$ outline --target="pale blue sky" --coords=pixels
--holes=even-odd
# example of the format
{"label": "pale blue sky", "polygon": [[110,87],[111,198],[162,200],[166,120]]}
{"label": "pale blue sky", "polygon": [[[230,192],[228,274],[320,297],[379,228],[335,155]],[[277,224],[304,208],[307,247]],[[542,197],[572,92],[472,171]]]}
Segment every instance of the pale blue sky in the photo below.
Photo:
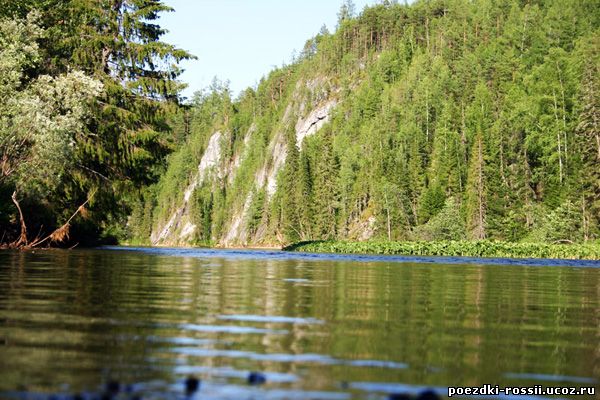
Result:
{"label": "pale blue sky", "polygon": [[[332,33],[335,28],[341,0],[165,0],[166,4],[174,8],[175,12],[162,14],[159,24],[170,31],[163,39],[196,55],[198,60],[183,63],[186,72],[180,78],[190,86],[183,92],[188,98],[196,91],[209,85],[215,75],[223,81],[228,80],[235,95],[248,86],[253,86],[275,66],[281,66],[283,62],[289,63],[293,50],[300,51],[307,40],[318,32],[324,23]],[[367,5],[375,4],[377,0],[354,0],[358,13]]]}

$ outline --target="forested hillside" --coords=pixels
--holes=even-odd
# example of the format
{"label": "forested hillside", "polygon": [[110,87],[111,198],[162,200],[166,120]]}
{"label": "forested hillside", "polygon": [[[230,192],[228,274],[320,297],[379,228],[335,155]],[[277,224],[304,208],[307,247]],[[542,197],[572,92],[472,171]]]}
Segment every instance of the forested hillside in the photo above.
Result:
{"label": "forested hillside", "polygon": [[342,3],[335,33],[323,28],[289,64],[273,70],[256,86],[234,97],[226,84],[218,81],[181,105],[178,62],[193,56],[161,40],[160,14],[171,10],[159,0],[0,0],[0,243],[17,247],[62,243],[66,245],[114,241],[160,245],[278,245],[304,240],[337,239],[366,240],[464,240],[493,239],[515,242],[584,242],[600,237],[600,94],[600,1],[520,0],[424,0],[405,5],[385,0],[356,14],[351,1]]}
{"label": "forested hillside", "polygon": [[234,99],[226,86],[216,81],[208,91],[196,95],[189,106],[178,111],[173,124],[179,149],[168,157],[168,168],[158,184],[147,187],[129,222],[130,234],[138,241],[165,244],[267,245],[319,239],[376,239],[409,240],[488,239],[541,242],[582,241],[598,239],[600,222],[600,133],[599,129],[600,7],[599,1],[439,0],[402,5],[387,0],[354,16],[350,1],[343,4],[335,34],[323,30],[309,41],[292,64],[274,70],[259,84]]}

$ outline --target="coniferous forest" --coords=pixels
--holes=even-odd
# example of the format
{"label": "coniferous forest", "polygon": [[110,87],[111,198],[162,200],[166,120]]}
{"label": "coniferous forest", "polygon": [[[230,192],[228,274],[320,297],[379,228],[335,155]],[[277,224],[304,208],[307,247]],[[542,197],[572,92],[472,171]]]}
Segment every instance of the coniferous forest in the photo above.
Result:
{"label": "coniferous forest", "polygon": [[172,245],[266,246],[318,240],[387,241],[496,241],[555,244],[597,243],[600,233],[600,1],[518,0],[422,0],[406,5],[386,0],[357,13],[350,0],[342,3],[335,32],[322,28],[289,63],[269,72],[258,85],[234,96],[226,83],[217,81],[187,101],[181,100],[178,62],[194,56],[159,40],[163,32],[155,19],[169,8],[158,0],[2,0],[0,19],[0,224],[5,245],[125,243]]}

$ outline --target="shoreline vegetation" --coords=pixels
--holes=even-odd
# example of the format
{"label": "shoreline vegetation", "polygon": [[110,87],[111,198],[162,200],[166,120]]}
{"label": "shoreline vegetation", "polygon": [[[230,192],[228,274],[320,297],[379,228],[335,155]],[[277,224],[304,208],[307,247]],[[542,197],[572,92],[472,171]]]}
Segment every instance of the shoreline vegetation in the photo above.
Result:
{"label": "shoreline vegetation", "polygon": [[554,243],[550,244],[544,243],[529,243],[525,242],[517,243],[497,241],[482,240],[480,241],[401,241],[397,242],[389,241],[366,241],[362,242],[344,241],[311,241],[299,242],[283,247],[284,251],[327,253],[396,255],[412,256],[478,257],[489,258],[531,258],[600,260],[600,243],[572,244]]}

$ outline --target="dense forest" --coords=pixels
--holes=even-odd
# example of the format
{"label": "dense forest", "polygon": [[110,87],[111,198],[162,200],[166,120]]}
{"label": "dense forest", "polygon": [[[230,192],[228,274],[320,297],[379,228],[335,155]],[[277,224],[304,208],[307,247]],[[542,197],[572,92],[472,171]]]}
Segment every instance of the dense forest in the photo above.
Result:
{"label": "dense forest", "polygon": [[452,1],[418,1],[408,6],[385,1],[355,16],[351,1],[343,3],[335,33],[322,32],[308,41],[294,62],[273,71],[254,89],[250,88],[234,100],[226,85],[217,82],[205,92],[197,94],[187,109],[181,109],[173,127],[182,146],[169,157],[168,171],[157,185],[148,188],[130,226],[135,237],[158,244],[206,243],[227,245],[288,243],[300,240],[337,239],[435,240],[494,239],[506,241],[575,242],[598,238],[600,217],[599,58],[599,1]]}
{"label": "dense forest", "polygon": [[165,156],[175,149],[168,118],[178,106],[178,94],[183,85],[176,80],[181,71],[176,64],[191,55],[159,40],[163,31],[155,22],[160,13],[171,9],[156,0],[72,0],[0,0],[0,228],[1,242],[16,247],[65,243],[89,244],[118,237],[140,189],[157,181],[164,168]]}
{"label": "dense forest", "polygon": [[103,240],[160,245],[277,245],[299,241],[328,239],[435,240],[498,240],[512,242],[572,243],[597,240],[600,234],[600,1],[520,0],[424,0],[405,5],[385,0],[357,14],[351,1],[342,3],[335,32],[322,28],[288,64],[272,71],[256,86],[234,97],[227,85],[218,81],[180,105],[177,62],[192,55],[159,41],[163,31],[155,22],[160,12],[169,10],[160,1],[140,0],[10,1],[0,8],[0,153],[0,218],[6,242],[33,240],[19,236],[23,219],[31,236],[58,238],[70,226],[71,242]]}

